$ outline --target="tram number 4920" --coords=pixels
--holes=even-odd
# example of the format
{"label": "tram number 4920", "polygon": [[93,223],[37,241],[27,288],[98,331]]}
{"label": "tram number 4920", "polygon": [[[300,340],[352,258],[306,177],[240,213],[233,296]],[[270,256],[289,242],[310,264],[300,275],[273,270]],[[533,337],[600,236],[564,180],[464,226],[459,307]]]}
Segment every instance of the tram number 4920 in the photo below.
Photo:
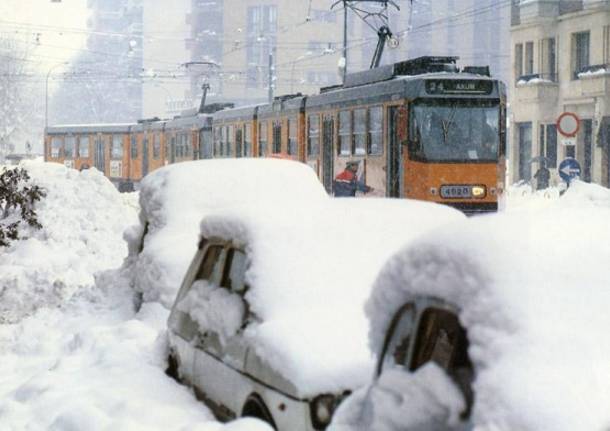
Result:
{"label": "tram number 4920", "polygon": [[442,186],[440,189],[440,193],[441,197],[446,198],[471,198],[471,187],[462,185],[452,185],[450,186]]}

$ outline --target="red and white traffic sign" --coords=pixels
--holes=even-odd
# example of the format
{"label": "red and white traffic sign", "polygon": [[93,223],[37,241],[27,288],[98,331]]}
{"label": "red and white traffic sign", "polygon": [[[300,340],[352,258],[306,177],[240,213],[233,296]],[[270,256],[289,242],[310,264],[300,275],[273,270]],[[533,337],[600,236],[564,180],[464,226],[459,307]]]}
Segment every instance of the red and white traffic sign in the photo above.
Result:
{"label": "red and white traffic sign", "polygon": [[580,121],[579,117],[575,114],[571,112],[563,112],[558,118],[556,124],[558,132],[562,135],[566,137],[574,137],[578,132],[580,128]]}

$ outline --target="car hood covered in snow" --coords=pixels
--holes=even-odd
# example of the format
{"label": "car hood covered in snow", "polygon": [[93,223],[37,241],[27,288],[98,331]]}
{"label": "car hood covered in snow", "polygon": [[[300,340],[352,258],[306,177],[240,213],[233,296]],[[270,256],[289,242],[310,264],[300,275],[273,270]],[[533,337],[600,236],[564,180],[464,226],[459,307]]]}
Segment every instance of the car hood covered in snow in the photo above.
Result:
{"label": "car hood covered in snow", "polygon": [[325,392],[337,392],[364,384],[371,377],[374,361],[367,345],[368,324],[363,307],[375,278],[386,259],[414,238],[445,223],[464,218],[463,214],[447,207],[415,201],[382,199],[347,199],[328,199],[314,208],[308,205],[298,204],[270,209],[229,211],[204,218],[201,227],[203,236],[221,238],[244,247],[250,259],[245,281],[250,287],[246,295],[251,311],[262,320],[248,327],[246,334],[259,356],[295,385],[300,396],[309,396]]}

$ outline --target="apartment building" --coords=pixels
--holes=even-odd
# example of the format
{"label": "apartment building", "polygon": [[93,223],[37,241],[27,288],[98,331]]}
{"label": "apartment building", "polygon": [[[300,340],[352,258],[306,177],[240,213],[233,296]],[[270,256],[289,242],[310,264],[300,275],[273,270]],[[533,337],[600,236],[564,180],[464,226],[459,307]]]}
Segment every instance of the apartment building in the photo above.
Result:
{"label": "apartment building", "polygon": [[[610,187],[610,160],[609,153],[610,131],[610,0],[589,0],[575,1],[553,0],[523,0],[514,4],[511,27],[511,52],[513,71],[510,88],[511,102],[511,149],[510,178],[512,182],[531,180],[539,162],[532,163],[533,158],[543,156],[552,174],[552,181],[555,185],[560,181],[557,169],[560,162],[567,157],[577,158],[581,166],[581,179]],[[566,138],[557,132],[556,121],[563,112],[573,112],[580,120],[580,129],[574,138]]]}

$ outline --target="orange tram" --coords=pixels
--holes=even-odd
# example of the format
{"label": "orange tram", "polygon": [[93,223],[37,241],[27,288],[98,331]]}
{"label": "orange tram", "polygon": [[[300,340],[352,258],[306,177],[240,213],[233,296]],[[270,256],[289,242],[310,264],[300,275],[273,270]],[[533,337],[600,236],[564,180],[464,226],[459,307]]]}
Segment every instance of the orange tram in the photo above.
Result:
{"label": "orange tram", "polygon": [[45,132],[45,160],[64,164],[75,169],[94,167],[101,171],[122,191],[133,190],[146,174],[166,164],[197,159],[248,157],[274,157],[291,158],[308,164],[317,174],[328,192],[333,193],[333,179],[352,161],[358,161],[358,177],[373,189],[367,196],[401,197],[444,203],[468,213],[496,211],[503,195],[505,172],[506,135],[506,90],[501,82],[491,78],[487,67],[466,67],[460,71],[456,66],[457,57],[422,57],[348,75],[342,85],[323,88],[315,95],[289,95],[277,97],[269,104],[235,108],[228,104],[212,104],[167,120],[152,119],[126,124],[65,125],[48,127]]}

